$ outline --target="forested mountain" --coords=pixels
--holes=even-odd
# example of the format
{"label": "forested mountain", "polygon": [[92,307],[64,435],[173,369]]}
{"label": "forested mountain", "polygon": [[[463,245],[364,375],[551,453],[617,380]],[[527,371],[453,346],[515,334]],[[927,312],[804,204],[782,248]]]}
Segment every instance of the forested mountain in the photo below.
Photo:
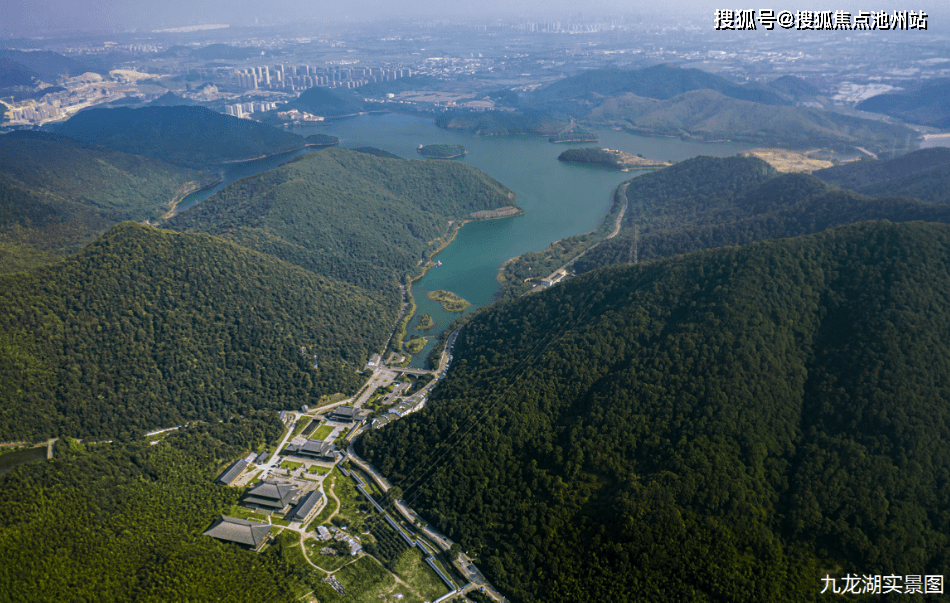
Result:
{"label": "forested mountain", "polygon": [[303,568],[288,565],[275,546],[258,556],[200,533],[237,501],[241,489],[223,488],[213,483],[223,464],[274,441],[282,431],[276,413],[270,412],[238,421],[195,425],[170,435],[154,446],[142,439],[129,443],[82,445],[73,440],[59,440],[53,461],[24,465],[0,478],[0,559],[0,599],[7,601],[170,601],[294,602],[292,587]]}
{"label": "forested mountain", "polygon": [[702,252],[667,260],[604,268],[540,293],[485,309],[463,328],[456,342],[453,367],[425,410],[363,435],[358,450],[405,492],[405,500],[478,559],[490,579],[515,601],[824,601],[822,577],[849,574],[905,575],[944,574],[950,556],[950,422],[950,226],[877,222],[854,225],[798,238]]}
{"label": "forested mountain", "polygon": [[474,113],[448,112],[443,114],[436,118],[436,125],[443,128],[468,131],[487,136],[497,136],[527,134],[553,136],[565,130],[570,124],[541,112],[534,111],[516,112],[491,112]]}
{"label": "forested mountain", "polygon": [[354,389],[360,381],[355,370],[385,342],[397,317],[387,299],[324,276],[316,275],[276,259],[209,236],[169,232],[124,222],[76,255],[50,267],[0,278],[0,441],[46,438],[62,434],[77,437],[114,437],[198,419],[215,420],[258,408],[285,409],[316,402],[321,395]]}
{"label": "forested mountain", "polygon": [[891,92],[875,96],[858,103],[856,108],[860,110],[885,114],[912,123],[941,128],[950,127],[950,78],[939,78],[925,81],[907,90]]}
{"label": "forested mountain", "polygon": [[204,167],[210,164],[253,158],[301,148],[305,145],[304,139],[298,135],[253,121],[225,115],[200,106],[156,106],[133,109],[125,107],[82,111],[54,129],[58,134],[118,151],[147,156],[178,165],[193,167]]}
{"label": "forested mountain", "polygon": [[656,99],[668,99],[693,90],[713,90],[727,97],[773,105],[792,104],[787,96],[769,88],[744,86],[717,75],[693,68],[681,68],[671,64],[662,64],[636,70],[604,69],[589,70],[558,81],[541,89],[530,97],[530,103],[549,104],[559,107],[566,107],[573,102],[579,106],[597,104],[606,97],[612,97],[627,94]]}
{"label": "forested mountain", "polygon": [[513,194],[504,186],[473,167],[458,162],[431,162],[384,158],[365,153],[332,148],[297,158],[278,168],[234,183],[199,205],[184,212],[167,222],[167,227],[188,232],[206,232],[276,256],[319,274],[326,274],[370,290],[394,290],[407,274],[416,270],[421,259],[436,249],[448,232],[448,221],[466,217],[470,212],[514,205]]}
{"label": "forested mountain", "polygon": [[899,222],[918,220],[950,223],[950,206],[901,197],[870,198],[851,191],[836,189],[806,174],[779,174],[765,162],[753,157],[710,158],[698,157],[628,181],[625,194],[628,205],[619,235],[598,245],[575,263],[574,270],[585,271],[608,264],[639,261],[727,245],[740,245],[765,239],[798,236],[864,220],[883,219]]}
{"label": "forested mountain", "polygon": [[844,164],[813,172],[812,175],[829,184],[873,196],[899,195],[912,197],[934,203],[950,203],[950,149],[943,147],[928,148],[887,160],[865,160]]}
{"label": "forested mountain", "polygon": [[212,180],[214,175],[175,166],[149,158],[112,151],[52,134],[36,132],[15,132],[0,136],[0,272],[13,272],[54,261],[66,254],[76,251],[120,221],[157,219],[188,191]]}
{"label": "forested mountain", "polygon": [[604,100],[585,117],[587,121],[596,124],[621,127],[636,134],[677,136],[702,140],[730,140],[745,141],[763,145],[796,148],[812,148],[816,146],[851,149],[855,146],[862,146],[879,153],[902,149],[915,148],[918,134],[907,127],[852,117],[805,107],[773,106],[731,98],[713,90],[695,90],[662,101],[627,93]]}
{"label": "forested mountain", "polygon": [[[16,101],[32,98],[39,98],[47,94],[61,91],[65,89],[56,85],[63,76],[75,76],[87,72],[107,73],[93,64],[80,61],[51,51],[25,51],[9,49],[0,49],[0,97],[11,98]],[[0,123],[6,119],[6,110],[0,113]],[[41,83],[46,87],[40,88]]]}
{"label": "forested mountain", "polygon": [[366,104],[363,100],[361,95],[352,90],[344,89],[332,89],[324,87],[313,87],[302,92],[297,98],[290,101],[285,105],[281,107],[281,110],[295,109],[312,114],[331,117],[356,114],[366,110]]}

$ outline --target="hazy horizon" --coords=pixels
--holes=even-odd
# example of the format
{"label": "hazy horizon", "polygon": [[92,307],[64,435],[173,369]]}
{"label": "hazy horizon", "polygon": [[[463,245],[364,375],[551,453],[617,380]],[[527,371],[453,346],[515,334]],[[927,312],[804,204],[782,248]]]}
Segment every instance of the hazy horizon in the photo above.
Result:
{"label": "hazy horizon", "polygon": [[476,2],[450,4],[428,0],[381,2],[377,0],[352,0],[336,5],[316,4],[303,2],[275,5],[247,0],[205,0],[198,2],[171,0],[153,4],[146,4],[125,0],[104,3],[87,0],[11,0],[0,7],[0,36],[7,38],[96,33],[144,33],[156,30],[214,24],[225,24],[230,26],[322,24],[376,22],[394,18],[444,19],[461,18],[507,18],[579,20],[603,16],[657,18],[681,19],[685,22],[709,21],[711,30],[716,9],[771,8],[777,11],[816,10],[887,10],[923,10],[929,13],[928,30],[946,33],[945,18],[934,18],[947,12],[942,3],[930,0],[898,7],[880,0],[836,2],[831,4],[808,0],[791,3],[765,3],[755,6],[729,6],[707,0],[675,0],[660,7],[641,7],[617,0],[600,0],[594,5],[578,9],[577,3],[567,0],[529,0],[514,4],[498,0],[480,0]]}

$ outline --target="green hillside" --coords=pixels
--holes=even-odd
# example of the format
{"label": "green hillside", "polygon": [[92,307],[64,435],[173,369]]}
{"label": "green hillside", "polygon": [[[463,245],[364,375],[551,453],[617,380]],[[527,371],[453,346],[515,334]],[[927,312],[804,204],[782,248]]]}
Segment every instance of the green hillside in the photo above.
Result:
{"label": "green hillside", "polygon": [[608,264],[641,261],[727,245],[740,245],[762,240],[803,235],[864,220],[883,219],[899,222],[912,221],[950,222],[950,206],[926,203],[915,199],[896,197],[871,198],[851,191],[835,189],[812,176],[801,174],[779,174],[761,159],[740,157],[724,158],[698,157],[629,181],[625,195],[628,205],[619,235],[600,244],[575,263],[574,270],[585,271]]}
{"label": "green hillside", "polygon": [[53,261],[86,245],[118,222],[128,220],[142,221],[158,219],[188,191],[214,180],[211,174],[178,167],[152,159],[112,151],[79,143],[56,135],[35,132],[16,132],[0,136],[0,272],[12,272]]}
{"label": "green hillside", "polygon": [[710,141],[724,139],[749,142],[764,146],[803,148],[823,147],[852,150],[858,145],[878,153],[891,152],[894,148],[911,150],[916,147],[918,134],[906,127],[868,120],[802,107],[769,105],[730,98],[712,90],[696,90],[665,100],[659,100],[626,94],[607,99],[587,115],[587,121],[603,126],[621,127],[636,134],[673,136]]}
{"label": "green hillside", "polygon": [[950,127],[950,78],[938,78],[931,80],[925,80],[907,90],[889,92],[866,99],[855,106],[859,110],[885,114],[907,122],[941,128]]}
{"label": "green hillside", "polygon": [[95,109],[80,112],[54,129],[58,134],[118,151],[150,157],[178,165],[202,167],[212,164],[253,158],[301,148],[306,142],[298,135],[253,121],[225,115],[200,106],[156,106],[135,109],[129,108]]}
{"label": "green hillside", "polygon": [[816,171],[812,175],[832,185],[853,190],[872,196],[899,195],[912,197],[934,203],[950,203],[950,149],[943,146],[919,150],[893,159],[876,161],[868,160],[853,162]]}
{"label": "green hillside", "polygon": [[255,408],[286,409],[316,402],[322,395],[353,390],[360,381],[354,369],[387,340],[396,316],[379,296],[212,237],[163,231],[132,223],[122,223],[79,253],[54,266],[27,273],[0,277],[0,441],[44,438],[61,434],[79,437],[110,438],[198,419],[215,420]]}
{"label": "green hillside", "polygon": [[536,102],[578,100],[587,100],[597,103],[601,99],[629,93],[639,96],[660,99],[668,99],[693,90],[713,90],[732,98],[774,105],[790,104],[786,96],[766,87],[743,86],[717,75],[693,68],[681,68],[671,64],[662,64],[636,70],[606,69],[589,70],[556,82],[538,91],[531,99]]}
{"label": "green hillside", "polygon": [[352,90],[343,89],[339,90],[322,87],[314,87],[304,91],[296,98],[281,107],[282,112],[292,109],[317,115],[332,117],[356,114],[366,110],[366,104],[362,99],[362,95]]}
{"label": "green hillside", "polygon": [[513,196],[507,188],[478,170],[462,163],[417,161],[383,158],[360,152],[331,148],[295,159],[273,170],[235,182],[203,203],[180,214],[167,223],[169,228],[191,232],[206,232],[276,256],[319,274],[326,274],[370,290],[386,290],[394,293],[396,284],[418,269],[421,260],[436,249],[449,230],[448,221],[464,217],[471,212],[514,205]]}
{"label": "green hillside", "polygon": [[569,124],[546,114],[534,111],[524,112],[491,112],[475,113],[448,112],[436,118],[436,125],[443,128],[468,131],[487,136],[497,136],[527,134],[553,136],[565,130]]}
{"label": "green hillside", "polygon": [[278,438],[282,427],[274,412],[240,421],[195,425],[175,433],[154,446],[142,439],[129,443],[82,445],[73,440],[59,440],[53,461],[27,464],[0,478],[0,555],[6,562],[0,565],[0,598],[10,601],[169,601],[294,602],[292,587],[307,570],[289,567],[274,546],[258,556],[201,534],[236,502],[241,491],[213,484],[223,464]]}
{"label": "green hillside", "polygon": [[950,438],[950,231],[946,225],[864,223],[799,238],[717,250],[633,266],[616,266],[583,275],[546,292],[485,309],[463,328],[456,342],[452,369],[424,411],[363,435],[357,450],[403,491],[405,500],[479,560],[488,577],[514,601],[824,601],[822,577],[855,574],[943,574],[950,560]]}

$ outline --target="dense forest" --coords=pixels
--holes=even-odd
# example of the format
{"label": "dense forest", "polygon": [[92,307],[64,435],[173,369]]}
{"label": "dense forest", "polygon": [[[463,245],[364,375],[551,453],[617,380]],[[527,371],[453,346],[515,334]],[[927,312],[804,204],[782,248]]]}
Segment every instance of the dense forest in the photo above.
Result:
{"label": "dense forest", "polygon": [[896,90],[869,98],[857,104],[856,109],[892,116],[907,122],[941,128],[950,127],[950,78],[926,79],[921,83],[906,90]]}
{"label": "dense forest", "polygon": [[385,343],[397,316],[383,297],[207,235],[180,234],[123,222],[81,252],[51,267],[0,278],[0,440],[40,439],[60,435],[108,438],[191,421],[225,418],[257,408],[286,409],[316,402],[321,395],[355,390],[361,379],[356,370]]}
{"label": "dense forest", "polygon": [[133,109],[125,107],[82,111],[54,129],[56,133],[81,141],[101,145],[111,150],[150,157],[178,165],[201,168],[213,164],[253,158],[301,148],[305,145],[304,137],[253,121],[230,116],[200,106],[156,106]]}
{"label": "dense forest", "polygon": [[370,290],[384,289],[396,299],[395,287],[439,246],[439,239],[448,234],[448,222],[475,211],[515,205],[509,189],[471,166],[454,162],[431,162],[384,158],[360,152],[332,148],[300,157],[273,170],[235,182],[209,199],[167,221],[167,226],[176,230],[210,233],[275,256],[319,274],[326,274]]}
{"label": "dense forest", "polygon": [[805,148],[822,147],[852,151],[855,146],[863,146],[877,153],[890,153],[897,149],[904,151],[916,148],[918,133],[905,126],[858,118],[812,108],[793,106],[775,106],[732,98],[712,90],[694,90],[666,100],[660,100],[627,94],[609,98],[590,111],[584,120],[596,125],[622,128],[633,133],[651,136],[661,135],[709,141],[726,139],[753,143],[758,145],[791,148]]}
{"label": "dense forest", "polygon": [[547,136],[553,136],[563,131],[569,124],[561,120],[537,111],[513,112],[493,112],[474,113],[448,112],[436,118],[436,125],[442,128],[469,131],[480,135],[491,136],[525,134],[531,134]]}
{"label": "dense forest", "polygon": [[588,127],[619,127],[637,134],[652,136],[674,136],[686,139],[747,141],[762,145],[795,148],[813,148],[817,146],[853,151],[854,146],[862,146],[878,153],[893,153],[895,149],[910,150],[916,147],[917,132],[903,126],[849,116],[813,108],[826,102],[821,90],[799,78],[787,76],[768,82],[737,83],[721,76],[693,68],[681,68],[669,63],[632,70],[611,68],[588,70],[557,81],[536,91],[506,100],[525,112],[541,112],[557,117],[570,116]]}
{"label": "dense forest", "polygon": [[663,167],[670,164],[665,162],[648,159],[638,155],[616,150],[596,148],[579,148],[565,150],[558,157],[559,161],[573,162],[600,165],[621,170],[644,169]]}
{"label": "dense forest", "polygon": [[357,450],[404,492],[406,501],[476,557],[490,579],[515,601],[819,601],[825,574],[944,574],[950,558],[950,426],[950,227],[938,224],[870,222],[798,238],[706,251],[666,260],[600,269],[538,294],[484,309],[463,328],[456,342],[453,367],[425,410],[362,436]]}
{"label": "dense forest", "polygon": [[302,569],[288,565],[276,546],[257,555],[200,534],[236,501],[241,490],[215,486],[214,478],[224,464],[279,437],[282,428],[274,412],[221,423],[199,424],[172,434],[154,446],[145,440],[108,444],[81,444],[69,438],[58,441],[53,461],[25,464],[0,478],[0,595],[3,601],[176,601],[293,602],[292,587]]}
{"label": "dense forest", "polygon": [[345,89],[334,89],[323,87],[313,87],[304,91],[296,98],[281,107],[282,111],[294,109],[316,115],[331,117],[356,114],[366,110],[366,103],[362,100],[362,95],[353,90]]}
{"label": "dense forest", "polygon": [[885,160],[862,160],[831,167],[813,172],[812,175],[829,184],[871,196],[908,196],[932,203],[950,203],[950,148],[942,147],[934,147],[916,151],[896,158]]}
{"label": "dense forest", "polygon": [[755,83],[743,85],[738,84],[721,76],[693,68],[681,68],[671,64],[663,64],[635,70],[605,69],[588,70],[555,82],[535,92],[530,98],[530,102],[567,110],[571,114],[580,117],[589,111],[590,103],[598,104],[607,98],[628,94],[657,99],[668,99],[693,90],[713,90],[731,98],[773,105],[785,105],[794,104],[788,95],[777,89]]}
{"label": "dense forest", "polygon": [[919,220],[950,223],[950,206],[901,197],[870,198],[850,191],[837,189],[805,174],[779,174],[765,162],[753,157],[710,158],[697,157],[664,169],[632,179],[626,186],[627,209],[619,236],[601,243],[574,264],[574,269],[581,272],[608,264],[639,261],[727,245],[740,245],[765,239],[796,236],[869,219],[885,219],[897,222]]}
{"label": "dense forest", "polygon": [[[144,157],[111,151],[52,134],[25,131],[0,135],[0,273],[14,272],[49,263],[78,250],[120,221],[158,219],[188,190],[210,183],[215,178],[211,173],[194,171]],[[43,258],[38,261],[28,261],[30,257]]]}

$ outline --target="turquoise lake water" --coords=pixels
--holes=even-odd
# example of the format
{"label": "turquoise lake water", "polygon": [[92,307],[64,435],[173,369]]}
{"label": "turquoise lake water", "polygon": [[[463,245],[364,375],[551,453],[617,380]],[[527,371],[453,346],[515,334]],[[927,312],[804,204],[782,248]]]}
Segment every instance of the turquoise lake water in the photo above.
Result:
{"label": "turquoise lake water", "polygon": [[[601,167],[559,162],[556,157],[570,145],[548,143],[546,137],[521,136],[487,137],[436,128],[433,118],[387,113],[359,116],[319,125],[301,127],[294,131],[304,135],[323,133],[340,137],[342,148],[373,146],[409,159],[422,159],[415,149],[422,144],[462,144],[469,153],[459,159],[485,172],[515,192],[517,205],[525,210],[524,216],[466,224],[460,231],[454,242],[437,257],[444,265],[432,269],[412,289],[419,311],[432,315],[436,325],[427,332],[414,331],[415,319],[410,324],[410,335],[434,337],[421,354],[414,355],[412,366],[421,366],[437,335],[460,315],[442,311],[440,304],[424,297],[430,291],[440,289],[452,291],[474,305],[469,311],[492,303],[500,288],[496,277],[498,269],[508,259],[530,251],[540,251],[554,241],[596,229],[610,208],[615,188],[621,183],[643,173],[624,173]],[[730,156],[753,147],[736,143],[692,143],[673,138],[647,138],[613,130],[597,131],[601,142],[575,146],[598,146],[639,154],[652,159],[677,161],[701,155]],[[186,199],[187,207],[201,201],[235,180],[275,167],[308,150],[225,167],[225,181],[219,186]]]}

